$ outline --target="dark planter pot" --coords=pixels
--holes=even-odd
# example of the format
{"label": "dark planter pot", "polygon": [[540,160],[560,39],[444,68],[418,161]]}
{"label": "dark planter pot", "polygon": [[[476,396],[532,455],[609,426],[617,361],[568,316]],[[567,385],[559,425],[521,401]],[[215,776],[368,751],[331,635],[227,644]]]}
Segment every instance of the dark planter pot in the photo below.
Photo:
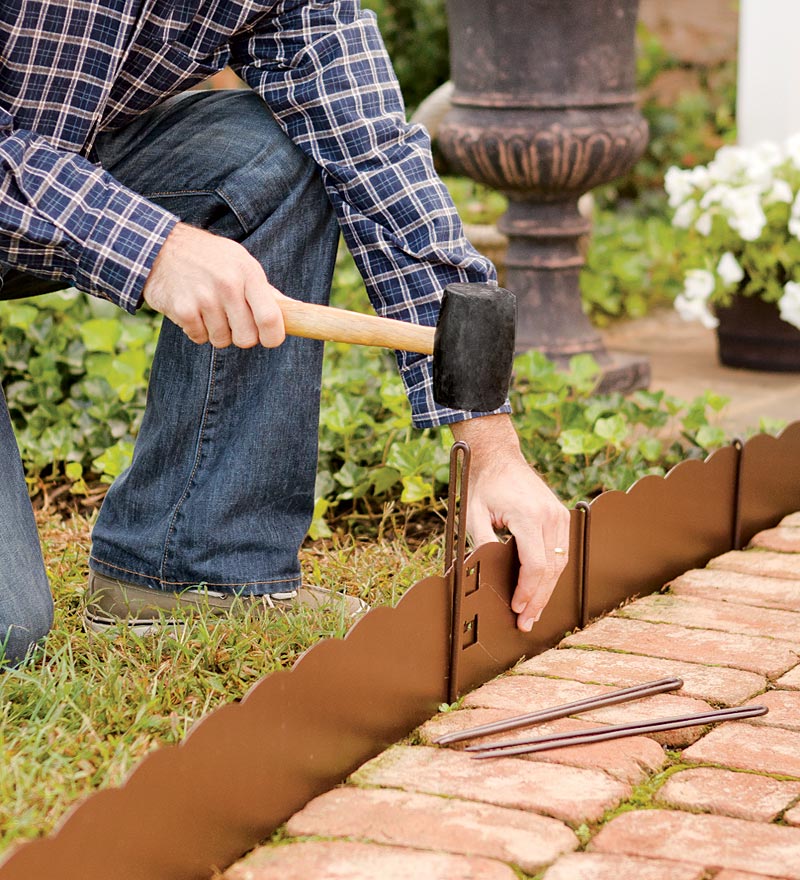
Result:
{"label": "dark planter pot", "polygon": [[720,324],[717,329],[719,361],[724,365],[762,371],[789,372],[800,372],[800,330],[781,319],[777,304],[764,302],[761,298],[738,296],[728,307],[716,307],[715,311]]}

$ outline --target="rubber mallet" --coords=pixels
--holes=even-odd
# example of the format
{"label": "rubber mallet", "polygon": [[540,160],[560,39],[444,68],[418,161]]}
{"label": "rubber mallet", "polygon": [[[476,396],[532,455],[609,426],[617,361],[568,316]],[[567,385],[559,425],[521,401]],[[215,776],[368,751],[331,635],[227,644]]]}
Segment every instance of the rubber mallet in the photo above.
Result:
{"label": "rubber mallet", "polygon": [[283,297],[278,300],[288,334],[307,338],[374,346],[434,355],[434,399],[441,406],[477,412],[490,412],[503,405],[509,389],[515,348],[516,298],[510,291],[487,283],[453,283],[445,289],[436,328],[324,306],[309,304]]}

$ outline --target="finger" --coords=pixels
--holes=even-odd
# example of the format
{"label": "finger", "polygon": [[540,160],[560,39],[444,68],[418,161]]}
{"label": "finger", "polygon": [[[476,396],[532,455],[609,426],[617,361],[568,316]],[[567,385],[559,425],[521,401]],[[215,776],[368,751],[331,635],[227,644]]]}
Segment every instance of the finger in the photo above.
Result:
{"label": "finger", "polygon": [[226,313],[220,306],[208,308],[202,312],[202,317],[208,333],[209,340],[213,347],[218,348],[224,348],[232,345],[232,334]]}
{"label": "finger", "polygon": [[192,342],[199,345],[205,344],[209,341],[209,337],[207,329],[199,313],[195,318],[185,320],[179,325],[183,331]]}
{"label": "finger", "polygon": [[536,524],[525,530],[524,537],[515,532],[520,562],[520,568],[518,584],[512,599],[512,610],[518,614],[518,628],[527,632],[532,628],[534,615],[540,610],[541,605],[538,601],[538,593],[546,574],[548,562],[543,531],[540,525]]}
{"label": "finger", "polygon": [[499,542],[499,539],[494,530],[492,524],[491,516],[488,510],[482,506],[479,508],[472,503],[468,511],[467,522],[467,531],[475,548],[487,543]]}
{"label": "finger", "polygon": [[265,347],[271,348],[279,346],[285,339],[285,330],[283,316],[276,299],[280,294],[268,281],[260,266],[256,263],[257,271],[253,270],[248,277],[245,289],[245,297],[252,314],[260,343]]}
{"label": "finger", "polygon": [[232,343],[239,348],[246,349],[254,346],[260,342],[259,330],[249,305],[245,299],[238,297],[234,300],[225,301],[225,312],[231,332]]}
{"label": "finger", "polygon": [[561,509],[553,519],[548,519],[542,528],[543,543],[546,563],[542,566],[538,585],[522,616],[522,622],[527,630],[540,619],[543,611],[550,599],[557,583],[569,560],[569,542],[570,518],[565,509]]}

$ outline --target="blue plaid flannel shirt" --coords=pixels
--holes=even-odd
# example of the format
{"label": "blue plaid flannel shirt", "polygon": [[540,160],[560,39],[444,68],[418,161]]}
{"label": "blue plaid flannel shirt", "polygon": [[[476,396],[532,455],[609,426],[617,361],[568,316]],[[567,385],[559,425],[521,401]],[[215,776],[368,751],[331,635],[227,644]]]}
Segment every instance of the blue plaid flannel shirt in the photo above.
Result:
{"label": "blue plaid flannel shirt", "polygon": [[[436,323],[443,288],[452,281],[492,281],[494,268],[468,244],[450,197],[432,169],[428,136],[422,128],[406,124],[401,94],[372,13],[360,10],[358,0],[93,0],[72,0],[68,3],[39,0],[4,0],[0,5],[0,273],[11,267],[43,278],[60,280],[135,312],[154,258],[178,218],[126,188],[88,158],[97,132],[119,128],[167,97],[205,79],[228,64],[261,96],[290,137],[317,162],[346,238],[378,314],[427,325]],[[436,406],[431,392],[431,358],[398,352],[399,365],[417,427],[455,422],[471,415]]]}

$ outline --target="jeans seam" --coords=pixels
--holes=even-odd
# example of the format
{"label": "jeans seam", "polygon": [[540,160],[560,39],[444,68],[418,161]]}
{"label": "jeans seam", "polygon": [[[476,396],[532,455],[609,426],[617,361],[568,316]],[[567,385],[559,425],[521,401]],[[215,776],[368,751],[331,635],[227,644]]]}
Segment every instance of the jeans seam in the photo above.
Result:
{"label": "jeans seam", "polygon": [[213,191],[218,197],[223,201],[239,223],[244,233],[248,233],[252,228],[246,222],[240,211],[229,196],[220,188]]}
{"label": "jeans seam", "polygon": [[182,506],[186,499],[199,467],[204,441],[204,433],[207,427],[212,397],[216,383],[217,349],[212,348],[208,384],[206,395],[203,407],[203,415],[198,433],[193,467],[182,493],[175,505],[164,540],[164,547],[160,570],[160,579],[162,583],[168,583],[165,577],[165,571],[169,554],[170,542],[175,530],[176,520]]}
{"label": "jeans seam", "polygon": [[[250,580],[239,583],[230,583],[214,582],[206,580],[198,581],[176,581],[159,579],[160,583],[176,586],[190,586],[198,584],[214,587],[239,587],[291,583],[300,581],[302,576],[299,575],[287,578],[278,578],[258,581]],[[141,577],[148,580],[155,580],[153,577],[142,572],[111,563],[101,558],[95,554],[91,554],[90,560],[112,569]]]}
{"label": "jeans seam", "polygon": [[149,192],[142,195],[146,198],[151,199],[158,197],[180,196],[187,195],[219,195],[219,192],[215,189],[187,189],[183,190],[173,190]]}

